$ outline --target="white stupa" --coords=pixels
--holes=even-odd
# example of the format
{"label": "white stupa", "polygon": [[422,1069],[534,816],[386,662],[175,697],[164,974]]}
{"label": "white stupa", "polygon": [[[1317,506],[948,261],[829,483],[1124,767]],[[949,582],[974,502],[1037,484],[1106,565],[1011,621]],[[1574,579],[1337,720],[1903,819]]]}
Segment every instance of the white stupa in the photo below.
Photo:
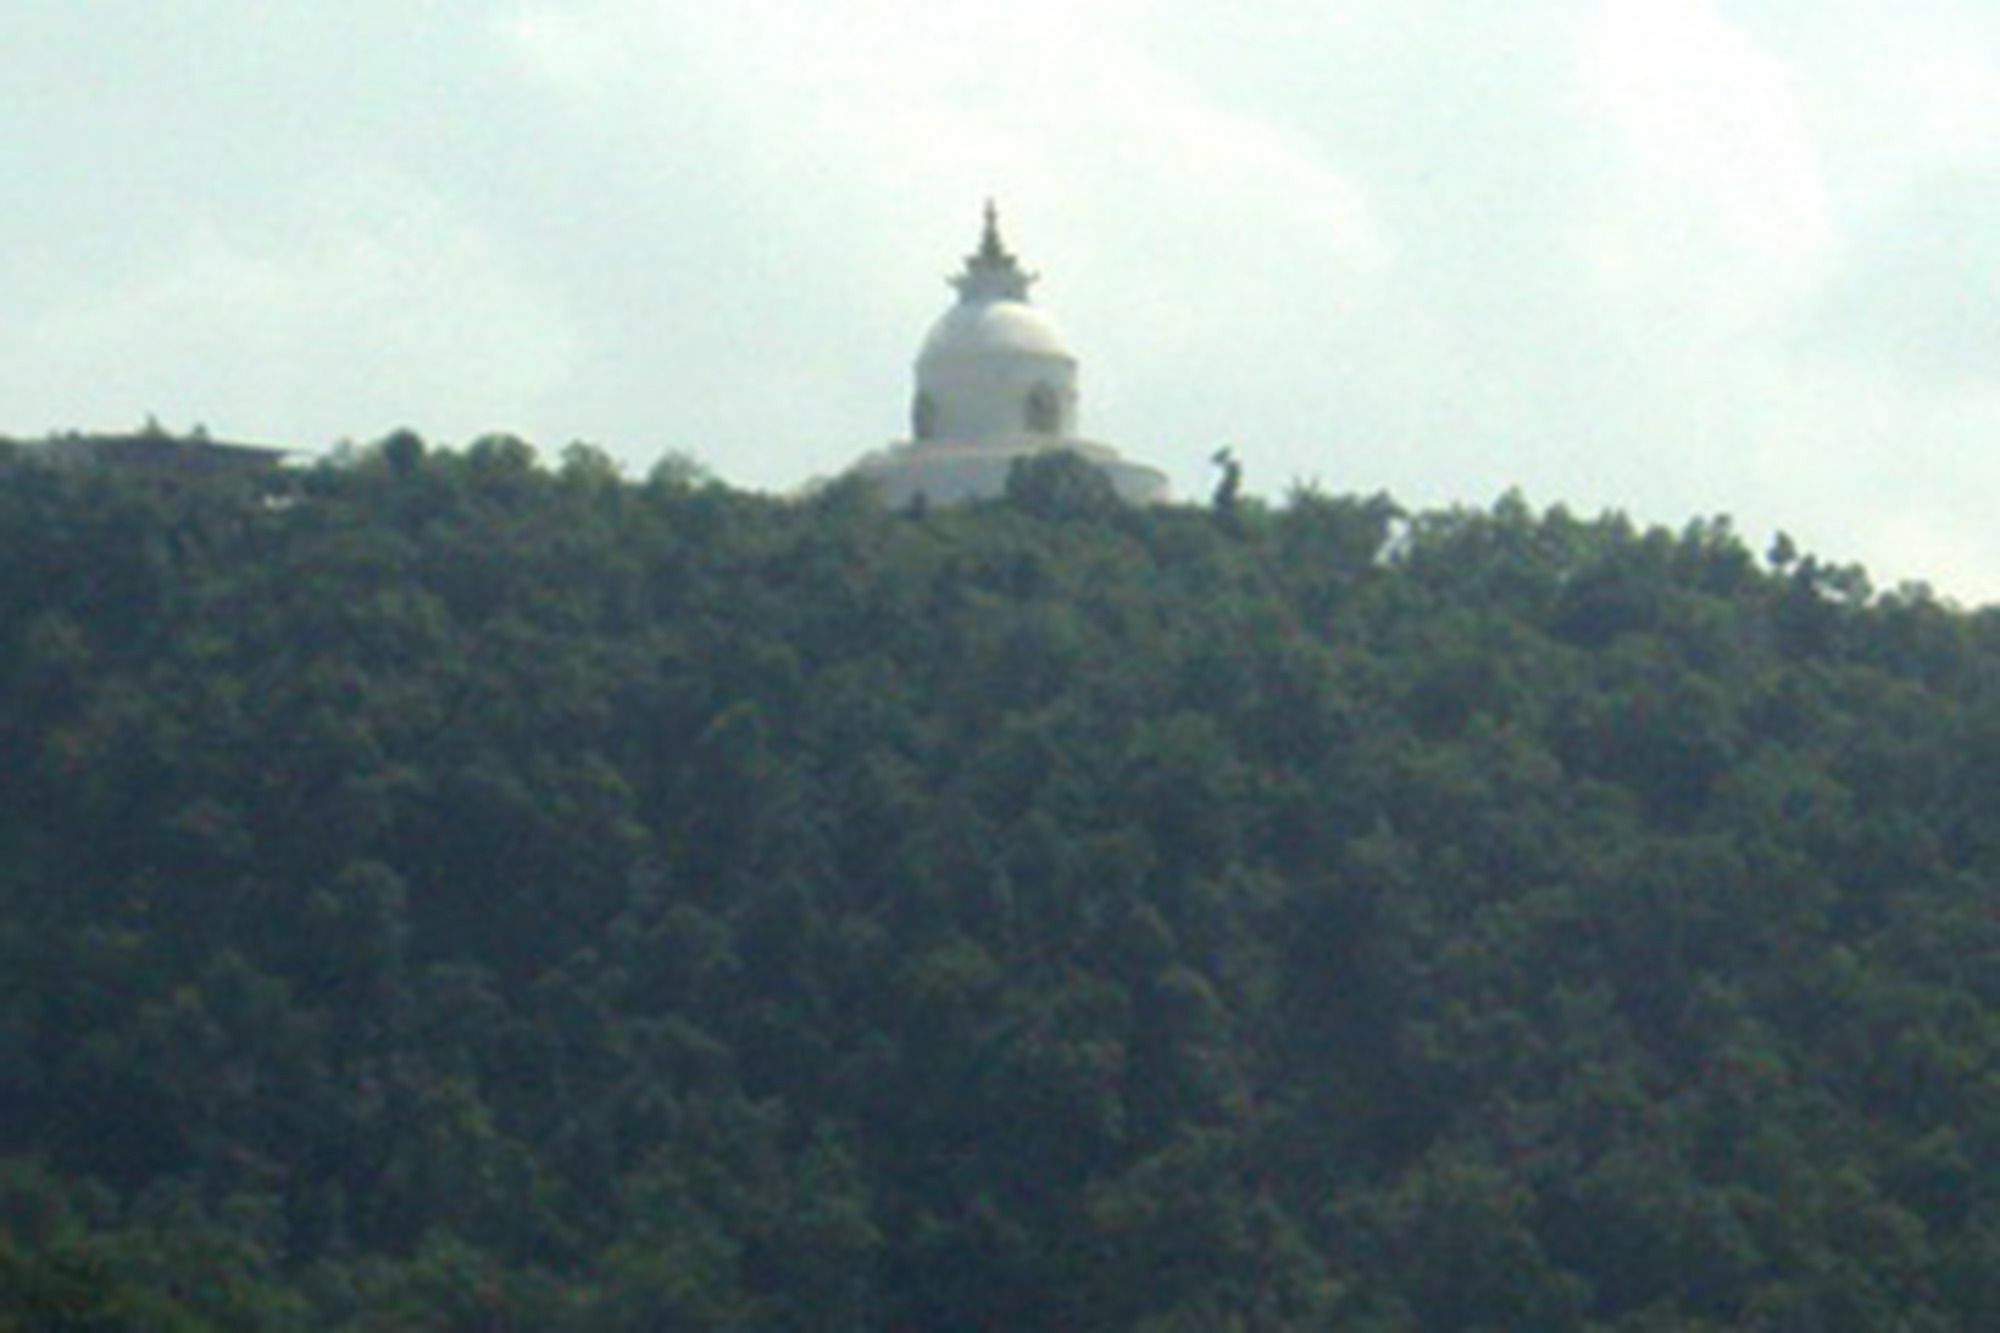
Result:
{"label": "white stupa", "polygon": [[995,207],[988,202],[981,245],[951,282],[960,298],[932,327],[916,360],[911,439],[864,458],[853,471],[876,482],[886,502],[900,507],[921,497],[928,503],[950,503],[1001,495],[1014,461],[1054,449],[1073,451],[1103,471],[1121,497],[1137,504],[1164,499],[1167,479],[1156,469],[1121,459],[1113,448],[1077,437],[1077,361],[1050,320],[1029,302],[1028,289],[1038,276],[1025,272],[1000,239]]}

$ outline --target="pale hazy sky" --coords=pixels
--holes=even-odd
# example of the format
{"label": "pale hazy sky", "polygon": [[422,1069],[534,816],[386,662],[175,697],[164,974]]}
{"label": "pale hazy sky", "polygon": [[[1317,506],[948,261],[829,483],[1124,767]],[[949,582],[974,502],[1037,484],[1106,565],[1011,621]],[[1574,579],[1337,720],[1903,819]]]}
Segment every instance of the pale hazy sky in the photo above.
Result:
{"label": "pale hazy sky", "polygon": [[0,435],[162,423],[314,449],[407,425],[444,444],[506,429],[551,449],[581,437],[642,472],[667,449],[686,450],[738,485],[787,490],[905,432],[910,363],[993,194],[1011,246],[1045,276],[1036,293],[1081,355],[1084,430],[1169,471],[1181,495],[1205,495],[1209,452],[1233,442],[1253,490],[1277,497],[1295,480],[1431,506],[1522,490],[1532,502],[1669,523],[1726,512],[1758,549],[1780,527],[1823,557],[1864,562],[1880,585],[1918,577],[1969,603],[2000,591],[2000,5],[1974,0],[1326,0],[1296,4],[1178,0],[875,0],[4,0],[0,70]]}

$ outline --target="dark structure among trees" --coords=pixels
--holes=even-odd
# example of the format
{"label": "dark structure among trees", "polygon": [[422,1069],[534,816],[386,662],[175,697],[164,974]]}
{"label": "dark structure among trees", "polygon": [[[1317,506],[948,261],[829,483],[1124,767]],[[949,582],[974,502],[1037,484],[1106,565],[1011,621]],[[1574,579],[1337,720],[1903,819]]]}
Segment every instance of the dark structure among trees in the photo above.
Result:
{"label": "dark structure among trees", "polygon": [[201,432],[177,437],[149,423],[149,428],[129,433],[68,433],[30,442],[0,441],[28,457],[60,466],[112,468],[133,474],[179,480],[227,474],[271,473],[284,465],[292,451],[274,447],[212,440]]}

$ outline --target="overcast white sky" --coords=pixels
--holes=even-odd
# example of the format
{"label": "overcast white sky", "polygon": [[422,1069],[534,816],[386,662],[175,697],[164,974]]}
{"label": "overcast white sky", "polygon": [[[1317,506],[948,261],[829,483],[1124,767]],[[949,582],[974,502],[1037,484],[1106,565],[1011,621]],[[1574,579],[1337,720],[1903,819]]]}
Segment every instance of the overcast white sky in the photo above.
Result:
{"label": "overcast white sky", "polygon": [[642,472],[668,448],[691,452],[735,484],[787,490],[905,432],[911,359],[993,194],[1011,246],[1045,276],[1036,293],[1082,357],[1084,430],[1169,470],[1181,495],[1205,495],[1209,452],[1233,442],[1254,490],[1277,497],[1297,479],[1427,505],[1489,502],[1502,491],[1670,524],[1726,512],[1758,548],[1780,527],[1821,556],[1865,563],[1880,585],[1917,577],[1970,604],[2000,592],[2000,7],[1989,0],[1320,0],[1299,4],[1189,0],[341,0],[5,0],[0,72],[0,435],[163,424],[314,449],[407,426],[450,445],[506,429],[552,449],[581,437]]}

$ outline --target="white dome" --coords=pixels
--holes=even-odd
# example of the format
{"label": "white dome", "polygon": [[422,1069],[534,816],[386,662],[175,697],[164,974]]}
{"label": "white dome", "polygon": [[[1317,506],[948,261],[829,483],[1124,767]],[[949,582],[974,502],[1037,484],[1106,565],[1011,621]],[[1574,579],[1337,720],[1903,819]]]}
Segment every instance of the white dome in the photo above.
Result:
{"label": "white dome", "polygon": [[918,441],[966,444],[1028,435],[1056,440],[1073,434],[1076,428],[1077,363],[1051,321],[1028,303],[1028,289],[1035,280],[1002,245],[990,205],[979,251],[967,258],[965,271],[951,280],[960,297],[932,326],[915,363],[916,392],[912,406],[913,434]]}
{"label": "white dome", "polygon": [[1036,308],[1022,301],[1004,300],[991,302],[965,302],[952,306],[936,321],[923,344],[918,359],[919,366],[929,362],[956,358],[1020,355],[1075,361],[1053,321]]}
{"label": "white dome", "polygon": [[855,472],[870,479],[890,503],[902,505],[922,497],[942,504],[1001,495],[1012,467],[1021,460],[1059,449],[1078,453],[1103,472],[1121,496],[1135,503],[1154,503],[1166,494],[1166,478],[1153,468],[1120,459],[1114,450],[1078,437],[1078,362],[1052,320],[1028,302],[1028,289],[1036,280],[1001,243],[995,211],[989,201],[980,248],[966,259],[964,271],[950,280],[960,299],[931,326],[916,359],[909,442],[861,461]]}

